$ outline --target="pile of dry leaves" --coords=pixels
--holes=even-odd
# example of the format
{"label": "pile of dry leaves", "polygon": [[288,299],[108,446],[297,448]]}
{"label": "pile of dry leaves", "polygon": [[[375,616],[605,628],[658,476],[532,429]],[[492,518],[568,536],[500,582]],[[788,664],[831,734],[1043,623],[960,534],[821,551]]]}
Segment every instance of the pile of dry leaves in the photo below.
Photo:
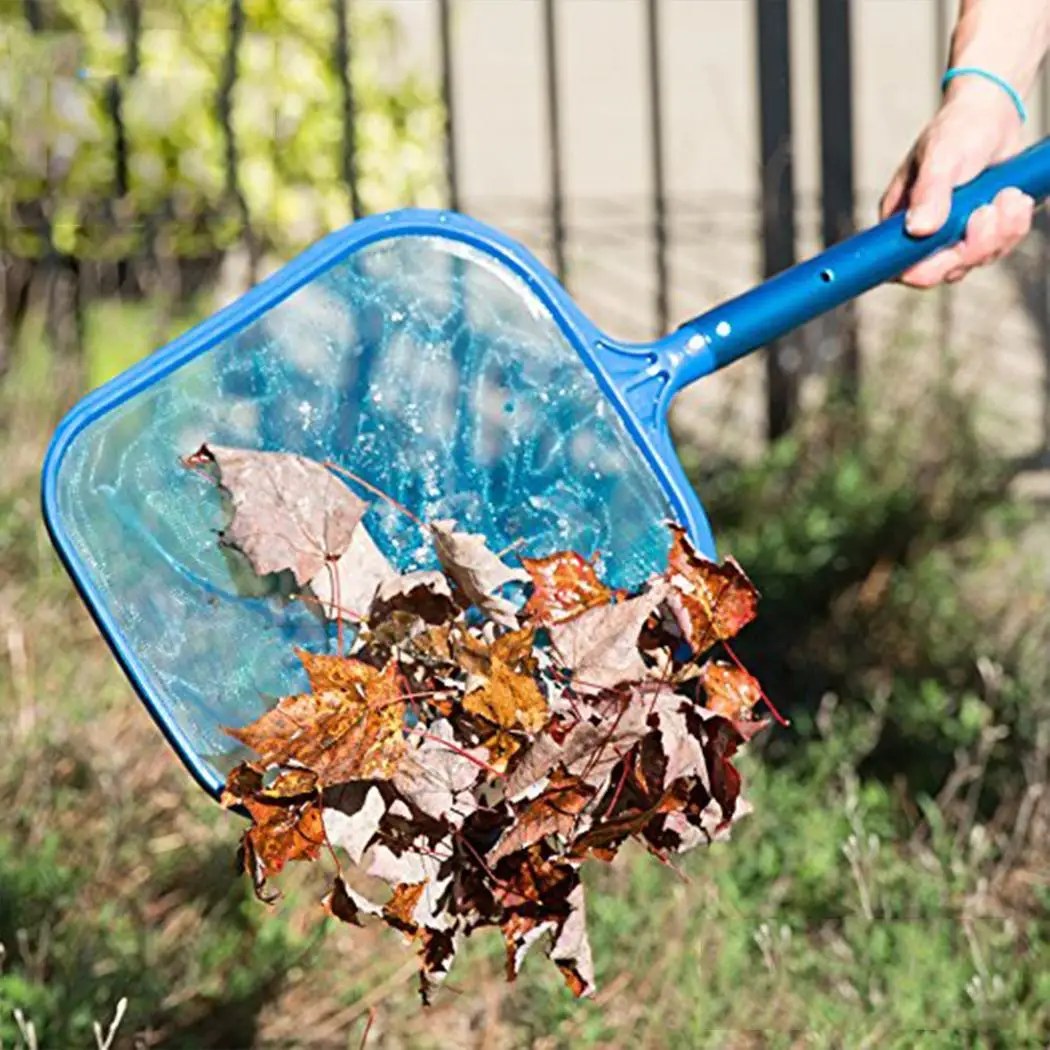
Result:
{"label": "pile of dry leaves", "polygon": [[[404,933],[420,952],[422,995],[447,974],[460,939],[480,927],[499,926],[506,943],[508,977],[513,980],[530,946],[545,937],[548,953],[576,995],[590,994],[594,981],[579,868],[588,857],[611,863],[622,843],[634,837],[663,860],[720,837],[745,810],[733,754],[765,724],[752,713],[762,694],[756,680],[735,663],[700,658],[755,617],[758,593],[735,562],[714,563],[698,554],[681,528],[673,524],[668,568],[634,593],[612,591],[586,559],[569,550],[513,566],[450,521],[414,522],[428,536],[441,571],[395,572],[361,522],[368,505],[326,465],[293,455],[204,446],[186,462],[216,479],[232,501],[232,519],[220,542],[243,553],[257,574],[291,572],[304,599],[339,624],[339,656],[300,652],[311,692],[287,697],[251,725],[228,732],[258,756],[231,771],[223,799],[251,817],[240,854],[260,896],[288,861],[333,856],[337,873],[323,904],[332,915],[356,925],[371,915]],[[384,901],[372,900],[351,883],[389,884]],[[510,583],[524,584],[524,605],[499,593]],[[352,641],[343,646],[343,621],[352,625]]]}

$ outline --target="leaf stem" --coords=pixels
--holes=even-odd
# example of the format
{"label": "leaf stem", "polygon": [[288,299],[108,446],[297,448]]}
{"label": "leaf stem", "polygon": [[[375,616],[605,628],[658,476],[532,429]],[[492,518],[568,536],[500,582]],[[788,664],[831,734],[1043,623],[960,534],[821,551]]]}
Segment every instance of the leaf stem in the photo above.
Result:
{"label": "leaf stem", "polygon": [[375,495],[387,501],[422,529],[427,529],[427,524],[420,519],[394,498],[347,469],[336,464],[329,460],[325,460],[324,466],[350,479]]}
{"label": "leaf stem", "polygon": [[[791,725],[790,721],[784,718],[775,707],[758,680],[755,679],[762,700],[770,712],[778,723],[784,726]],[[729,655],[739,670],[750,676],[750,674],[744,666],[728,643],[729,642],[723,640],[722,644]]]}

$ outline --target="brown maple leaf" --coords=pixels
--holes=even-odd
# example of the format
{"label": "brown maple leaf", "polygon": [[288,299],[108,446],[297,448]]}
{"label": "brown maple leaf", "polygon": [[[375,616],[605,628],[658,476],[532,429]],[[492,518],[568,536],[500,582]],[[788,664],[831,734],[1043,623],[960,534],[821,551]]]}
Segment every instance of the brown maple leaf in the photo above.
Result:
{"label": "brown maple leaf", "polygon": [[441,572],[419,571],[389,578],[381,583],[375,593],[369,616],[370,623],[376,625],[387,619],[395,612],[409,613],[434,626],[443,625],[455,615],[457,607],[448,579]]}
{"label": "brown maple leaf", "polygon": [[583,884],[577,884],[568,897],[569,914],[562,922],[556,934],[549,953],[551,959],[562,973],[570,990],[577,998],[593,995],[595,988],[593,961],[586,925],[586,916]]}
{"label": "brown maple leaf", "polygon": [[768,725],[768,720],[758,721],[732,721],[717,715],[704,719],[708,738],[704,748],[708,758],[711,780],[711,794],[721,807],[725,816],[724,823],[731,821],[740,802],[742,779],[732,760],[738,749]]}
{"label": "brown maple leaf", "polygon": [[420,934],[421,952],[420,996],[424,1005],[430,1005],[433,986],[439,984],[446,978],[456,953],[458,945],[457,930],[453,928],[436,930],[427,928]]}
{"label": "brown maple leaf", "polygon": [[596,606],[608,604],[615,594],[599,578],[592,564],[573,551],[556,553],[544,558],[521,558],[522,565],[531,578],[534,587],[522,612],[524,618],[548,625],[569,619]]}
{"label": "brown maple leaf", "polygon": [[574,683],[586,689],[610,688],[625,682],[638,681],[646,676],[646,667],[639,650],[639,636],[645,623],[667,595],[667,586],[658,579],[639,596],[617,603],[595,607],[570,620],[554,625],[550,629],[551,641],[564,666],[573,673]]}
{"label": "brown maple leaf", "polygon": [[501,772],[506,768],[507,760],[520,748],[520,742],[515,736],[516,732],[535,733],[542,728],[548,718],[548,707],[543,695],[532,676],[515,671],[500,658],[494,657],[491,662],[490,675],[484,685],[466,694],[462,704],[465,711],[478,717],[482,723],[482,743],[489,752],[489,765]]}
{"label": "brown maple leaf", "polygon": [[517,862],[496,888],[495,895],[504,908],[499,920],[506,946],[508,979],[513,980],[529,947],[545,932],[554,932],[554,938],[548,954],[562,972],[573,993],[578,996],[590,994],[594,986],[590,946],[587,937],[583,893],[578,871],[574,865],[545,858],[540,847],[534,846],[505,859],[500,866],[500,871]]}
{"label": "brown maple leaf", "polygon": [[419,924],[415,920],[413,915],[427,885],[426,881],[415,884],[403,884],[397,885],[391,898],[383,908],[383,917],[389,925],[413,937],[419,930]]}
{"label": "brown maple leaf", "polygon": [[526,907],[551,908],[556,917],[579,877],[577,869],[572,863],[546,856],[540,844],[506,857],[498,866],[499,881],[492,886],[492,894],[497,903],[507,911],[506,919],[512,911]]}
{"label": "brown maple leaf", "polygon": [[489,853],[487,859],[492,864],[517,851],[533,845],[552,834],[567,838],[571,836],[582,813],[596,793],[594,789],[576,777],[556,773],[540,796],[529,802],[517,815],[514,822]]}
{"label": "brown maple leaf", "polygon": [[225,807],[237,805],[247,798],[253,797],[262,790],[263,780],[263,772],[251,763],[242,762],[232,769],[227,776],[223,790],[220,797],[220,804]]}
{"label": "brown maple leaf", "polygon": [[736,561],[729,557],[721,564],[706,559],[696,551],[682,526],[671,523],[670,528],[674,537],[666,575],[671,588],[668,603],[684,636],[698,656],[717,642],[732,638],[757,615],[758,592]]}
{"label": "brown maple leaf", "polygon": [[273,899],[263,896],[263,887],[267,879],[280,873],[287,862],[294,860],[311,860],[317,857],[325,840],[321,810],[316,800],[294,805],[269,804],[248,797],[242,801],[253,822],[242,840],[242,867],[251,875],[257,895],[262,899]]}
{"label": "brown maple leaf", "polygon": [[325,568],[326,563],[341,556],[348,547],[368,505],[320,463],[289,453],[230,448],[206,444],[186,460],[191,466],[217,469],[219,484],[231,495],[233,517],[221,540],[243,552],[259,575],[291,570],[298,584],[306,585]]}
{"label": "brown maple leaf", "polygon": [[[382,671],[361,662],[346,661],[342,664],[324,664],[329,673],[338,665],[351,678],[360,677],[346,688],[326,688],[319,692],[283,698],[276,707],[247,727],[225,731],[258,754],[264,766],[295,764],[316,774],[318,786],[336,785],[359,779],[387,779],[393,775],[405,747],[403,728],[406,704],[400,697],[398,665],[392,660]],[[314,663],[316,675],[323,676]]]}
{"label": "brown maple leaf", "polygon": [[613,817],[606,817],[594,822],[588,830],[575,839],[568,853],[570,857],[581,859],[591,854],[607,859],[630,837],[639,833],[659,810],[655,805],[648,809],[632,808],[624,810]]}

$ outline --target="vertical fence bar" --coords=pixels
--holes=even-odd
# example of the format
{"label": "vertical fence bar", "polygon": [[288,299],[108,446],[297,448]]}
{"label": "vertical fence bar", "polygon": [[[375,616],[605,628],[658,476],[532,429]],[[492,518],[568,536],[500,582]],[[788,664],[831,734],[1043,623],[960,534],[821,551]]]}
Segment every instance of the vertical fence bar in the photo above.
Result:
{"label": "vertical fence bar", "polygon": [[[82,388],[84,377],[84,322],[81,291],[81,267],[79,258],[56,248],[50,214],[57,192],[52,143],[45,132],[44,141],[44,164],[45,198],[35,210],[34,218],[46,242],[44,272],[46,276],[45,333],[46,341],[57,361],[61,363],[60,383],[75,390]],[[41,4],[34,0],[25,0],[23,11],[31,32],[44,42],[46,16]],[[53,81],[51,71],[43,69],[45,106],[49,121],[54,118]]]}
{"label": "vertical fence bar", "polygon": [[23,4],[24,14],[27,22],[32,32],[39,33],[43,31],[44,25],[42,8],[39,0],[24,0]]}
{"label": "vertical fence bar", "polygon": [[[855,232],[855,199],[851,0],[818,0],[820,141],[822,201],[822,240],[826,248]],[[860,349],[855,305],[849,302],[822,321],[825,337],[834,341],[836,362],[845,392],[855,400],[859,392],[860,376]]]}
{"label": "vertical fence bar", "polygon": [[358,185],[355,128],[355,104],[350,67],[349,17],[347,0],[332,0],[336,25],[333,58],[340,90],[342,109],[342,149],[341,164],[343,181],[347,189],[352,219],[358,218],[362,211]]}
{"label": "vertical fence bar", "polygon": [[654,261],[656,276],[655,309],[656,315],[656,336],[666,335],[669,323],[667,238],[667,217],[661,84],[660,0],[647,0],[647,22],[650,130]]}
{"label": "vertical fence bar", "polygon": [[[791,113],[789,14],[787,0],[757,0],[757,27],[758,91],[760,108],[761,200],[761,228],[764,276],[768,278],[796,262],[796,232]],[[767,386],[767,435],[770,441],[780,437],[789,429],[797,413],[800,351],[793,335],[770,343],[766,350]]]}
{"label": "vertical fence bar", "polygon": [[555,0],[543,0],[543,23],[546,82],[546,100],[549,136],[550,165],[549,169],[550,189],[550,218],[555,271],[560,281],[565,282],[566,276],[564,203],[558,79],[558,57]]}
{"label": "vertical fence bar", "polygon": [[[107,87],[107,106],[114,131],[114,197],[119,201],[125,199],[130,189],[129,176],[129,146],[124,118],[124,85],[137,74],[140,59],[139,50],[141,26],[141,13],[139,9],[139,0],[126,0],[123,6],[124,61],[122,72],[110,78]],[[117,294],[124,288],[128,275],[128,259],[123,257],[117,260],[116,268]]]}
{"label": "vertical fence bar", "polygon": [[439,0],[439,17],[442,75],[442,95],[444,110],[444,150],[449,206],[452,210],[459,210],[460,204],[455,139],[454,82],[454,63],[451,24],[451,0]]}
{"label": "vertical fence bar", "polygon": [[227,39],[216,103],[216,114],[224,138],[225,194],[234,201],[242,224],[242,231],[249,257],[249,279],[254,284],[258,265],[258,252],[251,226],[249,210],[241,188],[239,176],[239,156],[235,131],[232,118],[233,95],[239,73],[239,53],[245,27],[245,20],[242,0],[230,0],[227,24]]}

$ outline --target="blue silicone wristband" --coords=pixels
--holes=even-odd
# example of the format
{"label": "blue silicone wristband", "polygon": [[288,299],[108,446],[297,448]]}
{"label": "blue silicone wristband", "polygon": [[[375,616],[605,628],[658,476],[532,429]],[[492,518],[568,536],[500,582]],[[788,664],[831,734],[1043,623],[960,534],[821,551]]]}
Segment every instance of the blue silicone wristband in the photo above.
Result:
{"label": "blue silicone wristband", "polygon": [[980,77],[994,83],[1008,95],[1016,109],[1023,125],[1027,120],[1027,111],[1023,99],[1013,86],[996,74],[978,67],[955,67],[947,70],[942,79],[941,85],[942,93],[950,81],[956,77],[964,75],[971,75]]}

